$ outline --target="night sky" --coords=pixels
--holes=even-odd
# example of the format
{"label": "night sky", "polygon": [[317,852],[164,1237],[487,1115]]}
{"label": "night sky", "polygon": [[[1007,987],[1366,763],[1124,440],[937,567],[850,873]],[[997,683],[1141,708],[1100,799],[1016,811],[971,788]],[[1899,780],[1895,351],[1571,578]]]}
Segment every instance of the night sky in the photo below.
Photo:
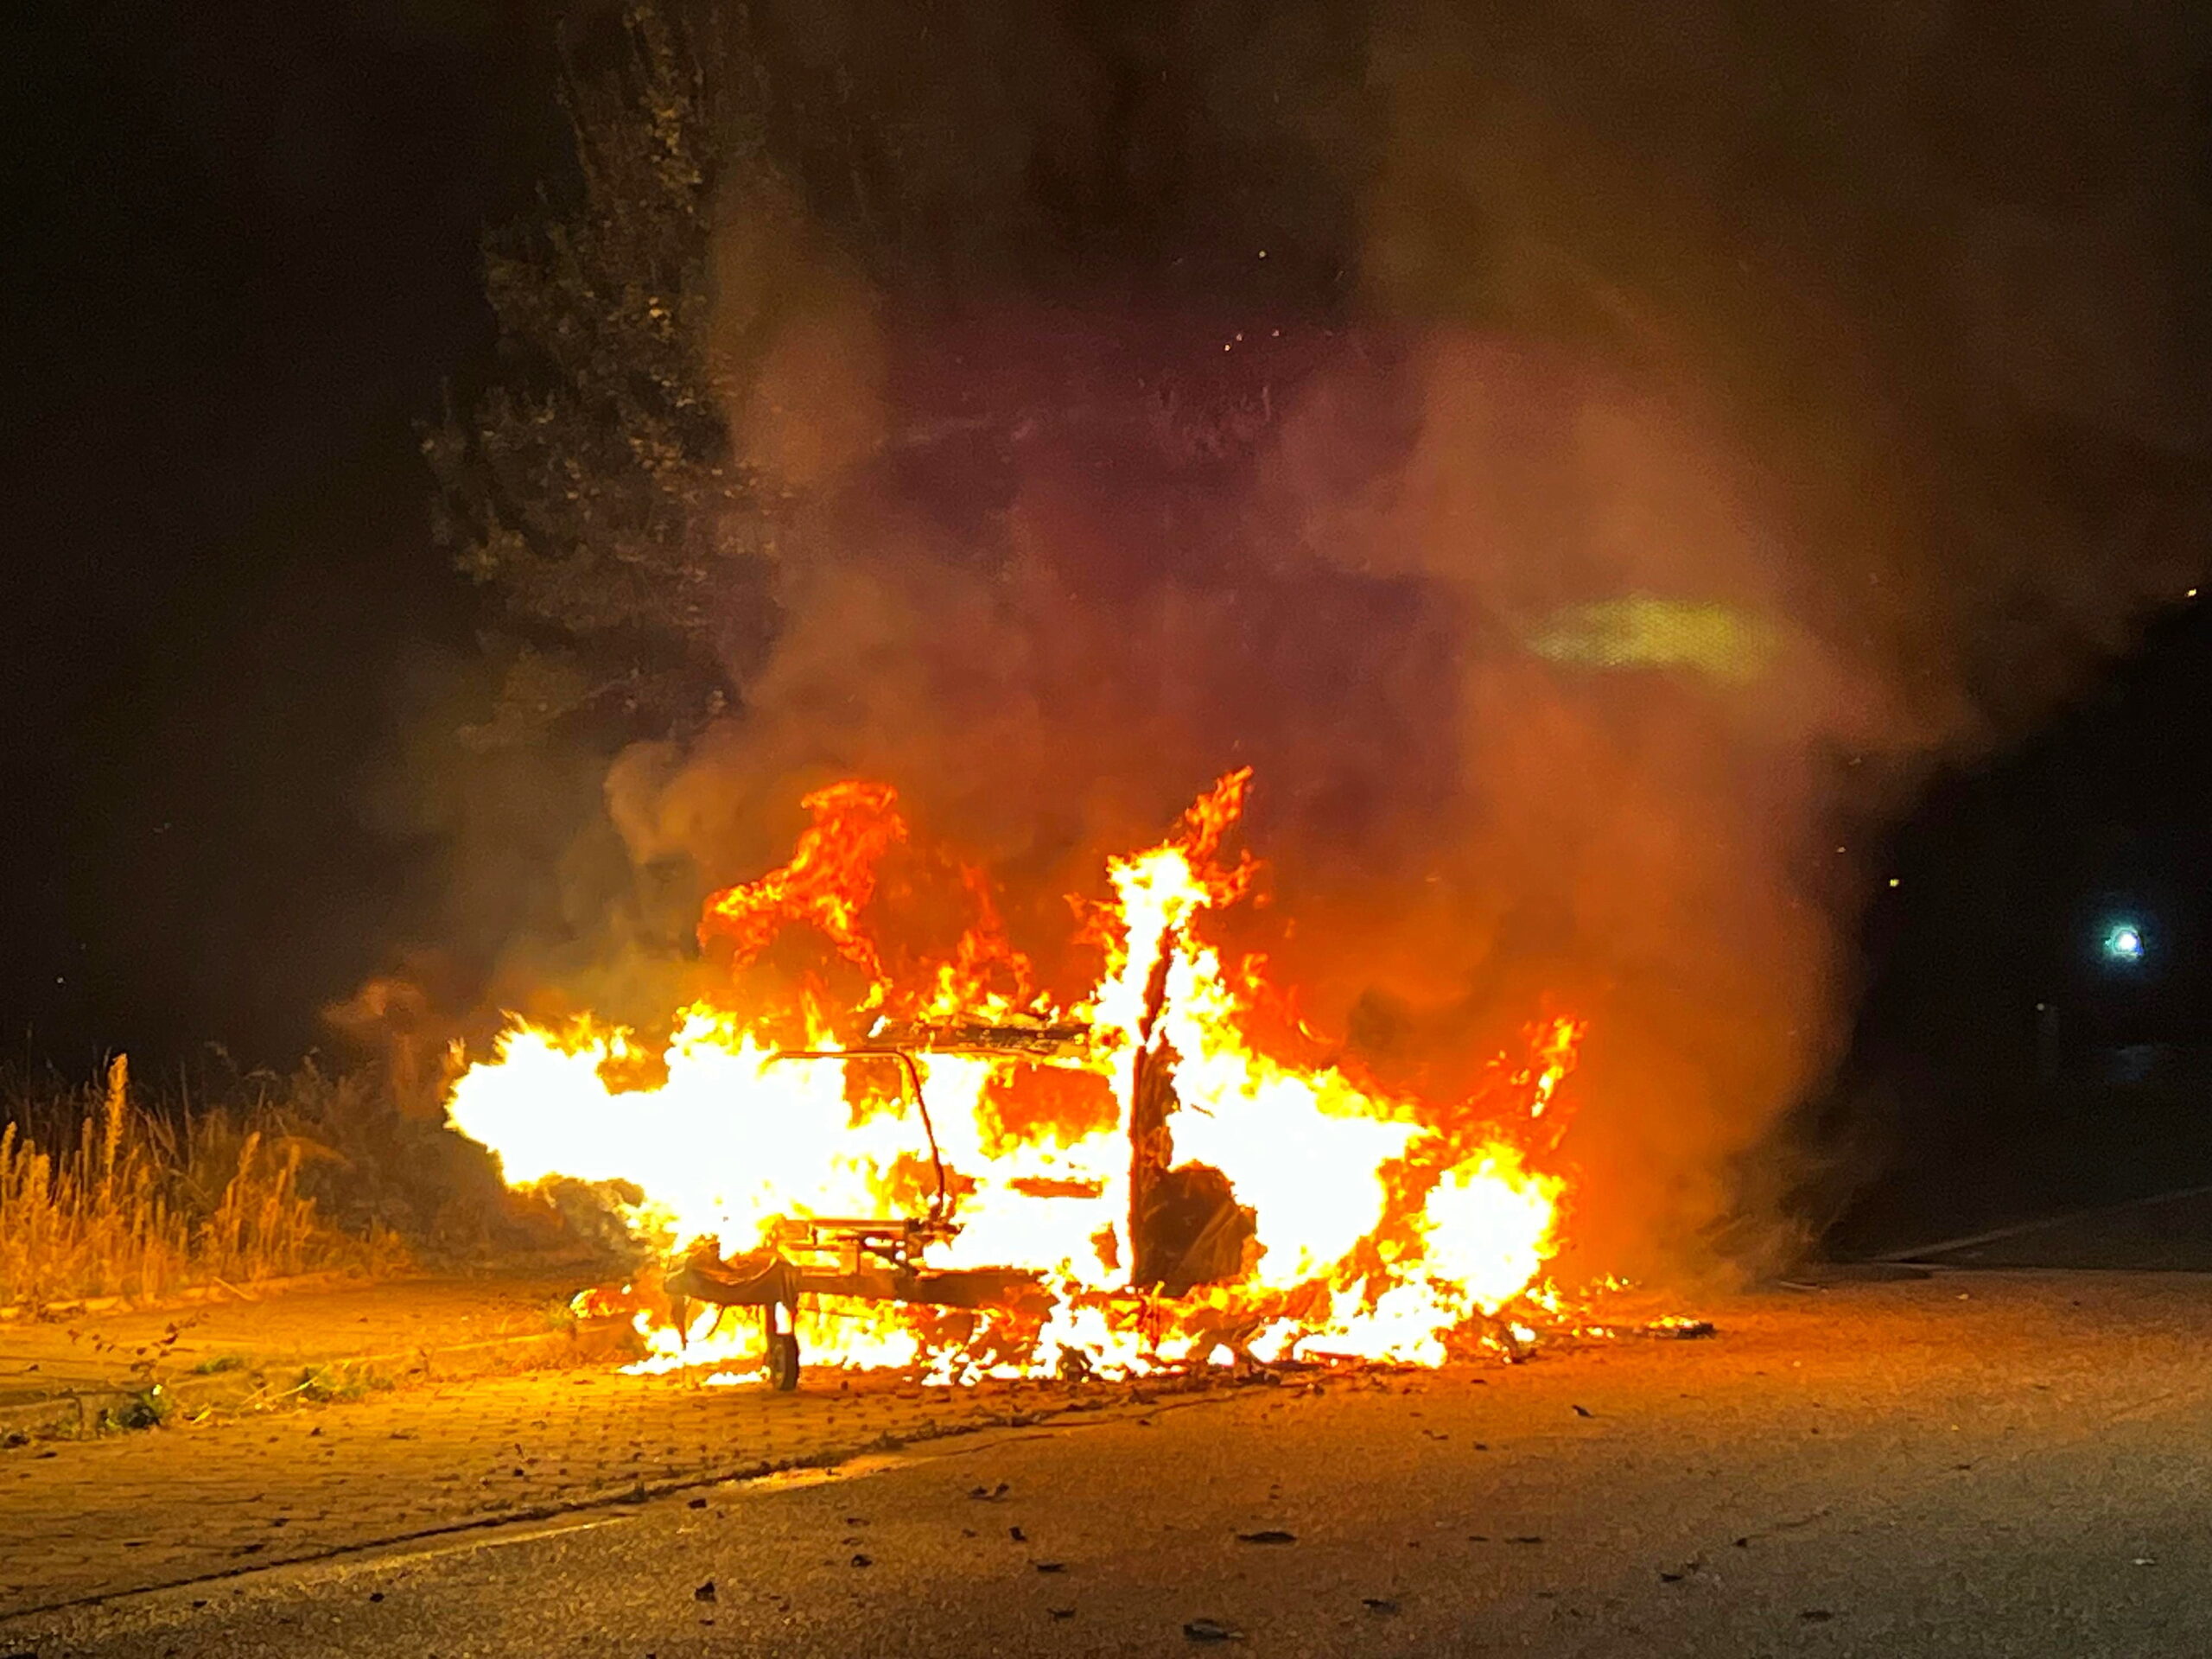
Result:
{"label": "night sky", "polygon": [[[282,1062],[327,1039],[318,1012],[432,928],[438,846],[392,833],[378,798],[422,690],[470,652],[481,602],[432,545],[414,423],[436,412],[442,382],[483,374],[493,338],[477,269],[482,228],[521,215],[563,152],[549,29],[537,7],[365,1],[309,7],[45,7],[12,53],[10,308],[4,596],[10,712],[0,741],[0,874],[10,899],[0,1009],[18,1052],[77,1071],[116,1047],[166,1064],[214,1040],[249,1059]],[[2205,874],[2212,851],[2212,613],[2182,604],[2054,721],[1969,772],[1943,777],[1885,846],[1860,965],[1866,995],[1843,1075],[1859,1089],[1900,1070],[2031,1064],[2042,1001],[2061,1009],[2067,1040],[2096,1046],[2212,1035],[2212,984],[2196,964],[2212,930]],[[2144,929],[2145,960],[2118,966],[2096,949],[2107,922],[2125,915]]]}
{"label": "night sky", "polygon": [[12,900],[1,998],[16,1045],[75,1069],[112,1046],[170,1057],[216,1039],[255,1059],[282,1058],[321,1039],[316,1015],[404,937],[426,851],[378,835],[365,792],[418,665],[468,646],[476,598],[432,548],[413,422],[436,410],[442,380],[481,362],[492,338],[477,277],[481,228],[524,211],[561,139],[545,29],[498,8],[271,5],[58,8],[11,57],[13,365],[6,378],[10,552],[3,580],[11,713],[0,742],[0,861]]}

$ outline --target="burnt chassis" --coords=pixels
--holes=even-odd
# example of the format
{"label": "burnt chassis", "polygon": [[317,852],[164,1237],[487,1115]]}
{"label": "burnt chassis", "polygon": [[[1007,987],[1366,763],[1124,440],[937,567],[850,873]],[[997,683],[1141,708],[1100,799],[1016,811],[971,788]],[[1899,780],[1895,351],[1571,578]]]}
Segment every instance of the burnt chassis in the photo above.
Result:
{"label": "burnt chassis", "polygon": [[923,1249],[957,1236],[942,1158],[924,1094],[918,1052],[978,1054],[1003,1058],[1040,1058],[1068,1053],[1089,1039],[1088,1028],[1078,1027],[906,1027],[880,1028],[867,1043],[848,1050],[784,1050],[771,1058],[776,1062],[888,1062],[897,1070],[903,1100],[919,1119],[927,1141],[935,1187],[925,1215],[908,1217],[800,1217],[783,1220],[757,1250],[723,1260],[717,1240],[702,1240],[662,1281],[678,1332],[688,1330],[693,1302],[760,1310],[766,1342],[767,1370],[774,1389],[795,1389],[802,1364],[796,1323],[799,1298],[813,1294],[969,1309],[1003,1306],[1042,1287],[1039,1274],[1023,1268],[934,1269],[921,1265]]}

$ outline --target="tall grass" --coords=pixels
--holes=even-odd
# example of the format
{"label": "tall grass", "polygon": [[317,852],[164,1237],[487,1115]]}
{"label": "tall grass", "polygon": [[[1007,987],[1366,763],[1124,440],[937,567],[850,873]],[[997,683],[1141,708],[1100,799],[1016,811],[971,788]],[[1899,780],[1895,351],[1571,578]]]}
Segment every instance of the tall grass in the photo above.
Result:
{"label": "tall grass", "polygon": [[596,1251],[616,1262],[620,1241],[601,1233],[602,1210],[567,1193],[509,1193],[490,1154],[435,1119],[402,1109],[402,1096],[376,1065],[331,1072],[310,1058],[289,1072],[238,1070],[213,1045],[197,1065],[149,1089],[119,1056],[91,1081],[72,1082],[48,1070],[0,1065],[0,1307],[117,1294],[148,1300],[186,1288],[334,1269],[387,1270],[406,1262],[460,1271],[552,1252]]}
{"label": "tall grass", "polygon": [[315,1165],[346,1164],[344,1155],[291,1128],[268,1099],[245,1099],[214,1109],[143,1110],[132,1098],[127,1058],[117,1056],[100,1081],[78,1086],[14,1079],[0,1109],[0,1306],[116,1294],[143,1299],[219,1281],[235,1285],[316,1270],[388,1266],[400,1251],[389,1228],[333,1226],[305,1186]]}

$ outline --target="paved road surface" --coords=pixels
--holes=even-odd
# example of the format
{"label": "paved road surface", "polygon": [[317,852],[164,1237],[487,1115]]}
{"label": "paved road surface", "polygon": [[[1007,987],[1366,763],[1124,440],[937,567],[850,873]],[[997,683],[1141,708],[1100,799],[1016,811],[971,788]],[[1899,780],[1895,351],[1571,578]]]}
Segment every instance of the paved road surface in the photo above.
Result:
{"label": "paved road surface", "polygon": [[830,1381],[796,1397],[758,1389],[702,1389],[671,1380],[601,1373],[503,1378],[410,1390],[328,1407],[74,1441],[35,1441],[0,1454],[0,1615],[321,1557],[366,1546],[696,1488],[707,1483],[838,1460],[874,1446],[907,1445],[1058,1410],[1108,1408],[1128,1391],[1046,1385],[930,1390],[887,1378],[861,1378],[848,1390]]}
{"label": "paved road surface", "polygon": [[7,1309],[0,1321],[0,1438],[92,1421],[158,1382],[181,1407],[283,1400],[309,1377],[331,1384],[361,1377],[402,1384],[601,1361],[627,1344],[620,1320],[574,1321],[566,1312],[584,1269],[544,1267],[467,1277],[413,1277],[293,1288],[216,1289],[222,1300],[149,1311],[61,1312],[45,1318]]}
{"label": "paved road surface", "polygon": [[2197,1187],[2002,1228],[1962,1240],[1941,1242],[1887,1258],[1956,1267],[2023,1268],[2046,1268],[2198,1272],[2212,1271],[2212,1188]]}
{"label": "paved road surface", "polygon": [[[0,1655],[64,1656],[594,1655],[1357,1654],[2164,1656],[2212,1654],[2212,1281],[2177,1276],[1948,1274],[1719,1306],[1721,1336],[1707,1342],[1625,1342],[1507,1369],[1168,1398],[907,1446],[813,1484],[734,1483],[316,1560],[0,1623]],[[285,1446],[270,1459],[273,1485],[297,1459]]]}

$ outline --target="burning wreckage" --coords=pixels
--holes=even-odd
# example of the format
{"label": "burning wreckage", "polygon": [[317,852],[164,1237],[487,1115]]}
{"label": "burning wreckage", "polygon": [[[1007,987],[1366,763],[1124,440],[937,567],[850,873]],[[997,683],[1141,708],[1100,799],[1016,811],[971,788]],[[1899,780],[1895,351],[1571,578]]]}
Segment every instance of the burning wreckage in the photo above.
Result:
{"label": "burning wreckage", "polygon": [[[628,1308],[648,1345],[647,1371],[695,1365],[795,1387],[802,1351],[833,1365],[907,1367],[937,1381],[1041,1375],[1135,1375],[1176,1366],[1332,1357],[1424,1363],[1518,1346],[1567,1314],[1548,1277],[1569,1190],[1555,1093],[1572,1067],[1580,1022],[1554,1017],[1533,1027],[1523,1061],[1497,1060],[1470,1097],[1440,1103],[1388,1092],[1330,1061],[1283,1057],[1300,1030],[1255,956],[1229,963],[1195,925],[1249,895],[1258,866],[1221,855],[1250,776],[1224,777],[1160,847],[1109,862],[1109,898],[1089,906],[1084,926],[1103,967],[1088,993],[1059,1006],[1032,987],[1030,963],[1007,941],[988,885],[971,866],[939,860],[966,912],[950,949],[893,963],[868,925],[883,866],[910,835],[887,785],[845,782],[806,798],[812,820],[787,864],[709,899],[701,932],[742,969],[790,930],[810,934],[864,984],[862,1034],[841,1040],[820,977],[807,978],[784,1005],[744,1015],[708,1004],[684,1009],[651,1087],[627,1087],[640,1058],[630,1033],[583,1022],[561,1030],[515,1022],[491,1056],[462,1071],[448,1102],[453,1124],[497,1152],[516,1186],[559,1179],[620,1185],[628,1224],[657,1243],[666,1266],[613,1294],[586,1293],[592,1311]],[[766,1349],[725,1330],[731,1308],[758,1310]]]}
{"label": "burning wreckage", "polygon": [[[925,1265],[924,1250],[954,1241],[961,1230],[925,1095],[920,1054],[961,1054],[1002,1059],[1066,1059],[1083,1052],[1093,1033],[1079,1025],[912,1023],[882,1025],[859,1047],[779,1051],[773,1060],[887,1065],[901,1084],[902,1103],[919,1125],[928,1144],[933,1185],[925,1214],[898,1218],[804,1217],[778,1218],[755,1250],[724,1259],[718,1236],[696,1240],[663,1279],[672,1325],[680,1334],[690,1327],[690,1303],[760,1309],[765,1326],[767,1375],[779,1389],[796,1388],[801,1359],[797,1328],[800,1298],[811,1295],[970,1310],[1042,1310],[1052,1294],[1042,1272],[1027,1268],[938,1268]],[[1140,1058],[1131,1103],[1128,1236],[1133,1242],[1132,1292],[1181,1298],[1199,1286],[1232,1282],[1244,1269],[1256,1235],[1255,1217],[1219,1171],[1195,1164],[1173,1167],[1167,1117],[1172,1095],[1165,1056]],[[1058,1363],[1064,1371],[1085,1371],[1090,1362],[1081,1350],[1063,1348]],[[1241,1360],[1249,1358],[1232,1333],[1224,1337]]]}

